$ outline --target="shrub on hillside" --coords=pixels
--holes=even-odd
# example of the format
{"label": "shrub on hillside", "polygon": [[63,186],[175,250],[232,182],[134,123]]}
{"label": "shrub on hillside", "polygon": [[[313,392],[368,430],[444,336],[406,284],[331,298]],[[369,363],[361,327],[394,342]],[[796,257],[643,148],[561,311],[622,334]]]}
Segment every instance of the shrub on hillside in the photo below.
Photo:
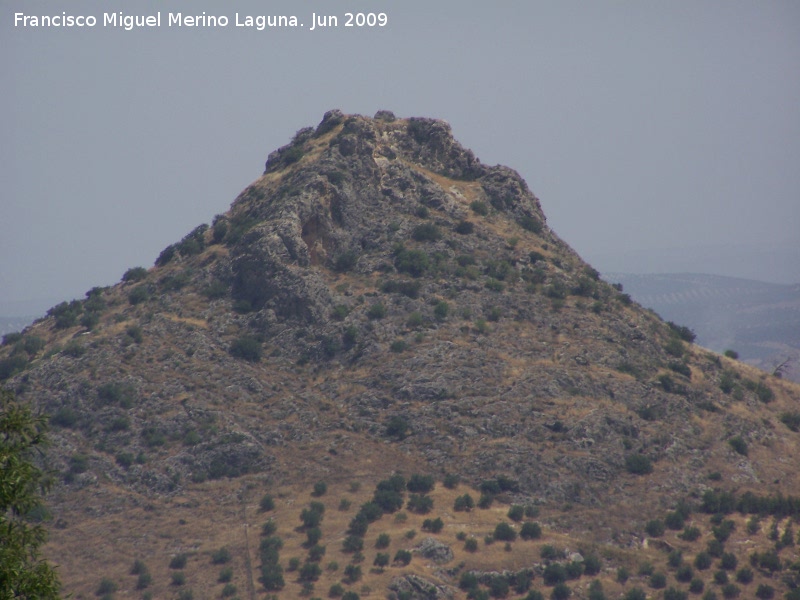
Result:
{"label": "shrub on hillside", "polygon": [[532,522],[525,522],[522,526],[520,532],[520,537],[525,540],[535,539],[539,539],[542,535],[542,531],[541,527],[538,523]]}
{"label": "shrub on hillside", "polygon": [[131,305],[136,305],[146,301],[149,299],[149,293],[148,289],[146,285],[139,285],[131,290],[131,291],[128,295],[128,300]]}
{"label": "shrub on hillside", "polygon": [[517,534],[515,530],[514,530],[512,526],[505,522],[501,522],[496,525],[493,535],[494,539],[502,541],[515,541]]}
{"label": "shrub on hillside", "polygon": [[431,262],[428,254],[421,250],[409,250],[401,249],[395,256],[394,264],[396,269],[400,272],[407,273],[414,277],[419,277],[425,274],[431,267]]}
{"label": "shrub on hillside", "polygon": [[406,487],[409,492],[422,494],[427,493],[433,490],[435,482],[433,476],[417,474],[412,474],[407,482]]}
{"label": "shrub on hillside", "polygon": [[527,215],[525,215],[520,218],[518,222],[523,229],[533,233],[537,234],[541,233],[542,229],[542,223],[537,219]]}
{"label": "shrub on hillside", "polygon": [[233,356],[251,362],[259,362],[262,356],[262,348],[260,342],[251,336],[244,335],[233,341],[229,349],[229,353]]}
{"label": "shrub on hillside", "polygon": [[130,282],[137,282],[143,280],[147,275],[147,270],[143,267],[134,267],[129,269],[124,273],[122,277],[122,281],[127,283]]}
{"label": "shrub on hillside", "polygon": [[743,456],[748,456],[748,446],[746,441],[740,436],[735,436],[727,440],[732,449],[737,453]]}
{"label": "shrub on hillside", "polygon": [[625,460],[625,466],[628,472],[633,474],[642,475],[652,473],[653,469],[651,460],[646,456],[642,454],[629,454]]}

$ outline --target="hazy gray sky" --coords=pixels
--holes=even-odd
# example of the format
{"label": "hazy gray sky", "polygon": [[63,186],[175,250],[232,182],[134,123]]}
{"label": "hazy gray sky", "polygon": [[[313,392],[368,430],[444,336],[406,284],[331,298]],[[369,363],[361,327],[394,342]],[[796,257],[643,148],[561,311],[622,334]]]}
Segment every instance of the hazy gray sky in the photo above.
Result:
{"label": "hazy gray sky", "polygon": [[[788,1],[593,1],[507,2],[339,0],[315,1],[54,1],[0,0],[0,315],[38,313],[61,299],[80,297],[92,286],[113,284],[129,266],[151,265],[162,248],[227,208],[239,191],[260,175],[269,152],[289,141],[296,129],[317,123],[329,108],[370,115],[388,108],[400,116],[431,116],[449,121],[457,138],[487,164],[503,163],[517,169],[537,195],[554,230],[601,271],[697,271],[783,282],[800,282],[800,2]],[[96,28],[15,28],[14,14],[61,14],[97,16]],[[297,15],[305,28],[256,30],[234,26],[235,13],[243,15]],[[101,26],[104,11],[141,15],[162,12],[162,27],[130,30]],[[165,24],[168,12],[200,13],[228,16],[229,27],[181,29]],[[386,12],[387,27],[344,28],[344,12]],[[338,15],[340,28],[310,31],[311,13]]]}

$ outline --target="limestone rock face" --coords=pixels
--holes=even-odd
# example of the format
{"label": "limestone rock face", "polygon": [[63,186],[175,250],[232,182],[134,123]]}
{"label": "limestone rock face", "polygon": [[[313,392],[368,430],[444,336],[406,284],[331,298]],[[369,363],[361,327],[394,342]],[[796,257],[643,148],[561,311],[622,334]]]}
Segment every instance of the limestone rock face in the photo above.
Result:
{"label": "limestone rock face", "polygon": [[393,579],[389,586],[389,589],[399,593],[405,593],[407,598],[411,600],[448,600],[455,597],[455,590],[447,586],[439,585],[432,583],[417,575],[411,574],[407,574]]}
{"label": "limestone rock face", "polygon": [[421,556],[438,564],[444,564],[452,560],[454,556],[452,549],[447,545],[432,537],[426,537],[415,549]]}

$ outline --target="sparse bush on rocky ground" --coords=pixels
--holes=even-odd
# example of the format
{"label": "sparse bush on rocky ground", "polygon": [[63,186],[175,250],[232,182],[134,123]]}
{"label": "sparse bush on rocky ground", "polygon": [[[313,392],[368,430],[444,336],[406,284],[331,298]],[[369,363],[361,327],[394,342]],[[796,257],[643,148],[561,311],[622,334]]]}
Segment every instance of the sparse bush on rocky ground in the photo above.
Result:
{"label": "sparse bush on rocky ground", "polygon": [[262,354],[262,350],[261,343],[253,337],[245,335],[234,340],[231,344],[229,351],[232,356],[251,362],[257,362],[261,360]]}

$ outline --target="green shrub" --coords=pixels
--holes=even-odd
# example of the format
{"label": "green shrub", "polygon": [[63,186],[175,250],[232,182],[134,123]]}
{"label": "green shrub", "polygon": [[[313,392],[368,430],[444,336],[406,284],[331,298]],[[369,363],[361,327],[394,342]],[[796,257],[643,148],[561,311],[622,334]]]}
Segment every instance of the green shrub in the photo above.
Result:
{"label": "green shrub", "polygon": [[86,472],[88,469],[89,465],[87,456],[82,454],[75,454],[70,457],[70,465],[69,472],[72,474],[80,474]]}
{"label": "green shrub", "polygon": [[450,309],[449,304],[444,301],[439,301],[435,306],[434,311],[434,315],[436,319],[441,321],[446,319],[449,313]]}
{"label": "green shrub", "polygon": [[665,352],[671,356],[678,358],[682,358],[685,352],[685,348],[682,341],[678,338],[670,338],[666,345],[664,347]]}
{"label": "green shrub", "polygon": [[512,526],[505,522],[501,522],[496,525],[493,535],[494,539],[502,541],[513,541],[516,539],[517,535],[516,531],[514,530]]}
{"label": "green shrub", "polygon": [[131,325],[126,328],[126,335],[135,343],[141,343],[143,340],[143,335],[142,331],[140,327],[136,325]]}
{"label": "green shrub", "polygon": [[185,574],[181,571],[171,573],[171,585],[176,586],[183,586],[186,582],[186,578]]}
{"label": "green shrub", "polygon": [[421,250],[407,250],[403,249],[396,253],[394,263],[396,269],[400,272],[409,274],[414,277],[419,277],[425,274],[431,267],[431,260],[427,253]]}
{"label": "green shrub", "polygon": [[668,321],[667,324],[669,326],[671,333],[681,340],[691,343],[695,341],[696,335],[691,329],[685,326],[681,326],[674,323],[675,322]]}
{"label": "green shrub", "polygon": [[353,553],[360,552],[363,548],[363,541],[362,537],[355,535],[348,535],[344,540],[342,544],[342,551],[348,553]]}
{"label": "green shrub", "polygon": [[637,587],[633,587],[624,594],[622,600],[647,600],[647,596],[645,592],[641,588]]}
{"label": "green shrub", "polygon": [[423,521],[422,528],[424,531],[428,531],[432,533],[439,533],[442,529],[444,525],[442,519],[437,517],[436,519],[426,519]]}
{"label": "green shrub", "polygon": [[307,541],[303,545],[308,548],[315,546],[322,536],[321,528],[317,527],[306,528]]}
{"label": "green shrub", "polygon": [[496,279],[489,277],[485,283],[485,287],[490,290],[498,293],[503,291],[505,287],[502,282]]}
{"label": "green shrub", "polygon": [[686,564],[682,564],[677,570],[675,576],[676,580],[683,582],[687,582],[691,581],[694,577],[694,572],[692,568]]}
{"label": "green shrub", "polygon": [[334,269],[338,272],[346,272],[352,270],[356,265],[359,257],[358,253],[353,250],[348,250],[337,255],[334,261]]}
{"label": "green shrub", "polygon": [[410,424],[406,418],[399,416],[393,416],[388,421],[386,425],[384,434],[385,436],[399,440],[405,439],[410,431]]}
{"label": "green shrub", "polygon": [[664,523],[660,520],[656,519],[654,520],[650,520],[646,525],[645,530],[648,535],[652,537],[660,537],[664,535],[665,529]]}
{"label": "green shrub", "polygon": [[139,590],[145,589],[152,584],[152,575],[148,572],[143,572],[138,574],[136,585],[136,589]]}
{"label": "green shrub", "polygon": [[390,351],[394,353],[401,353],[408,349],[408,343],[404,340],[400,339],[392,342],[390,346]]}
{"label": "green shrub", "polygon": [[318,544],[315,544],[311,546],[310,545],[307,561],[312,562],[318,562],[322,560],[326,553],[326,546],[322,546]]}
{"label": "green shrub", "polygon": [[470,537],[465,540],[464,549],[472,554],[478,550],[478,542],[476,538]]}
{"label": "green shrub", "polygon": [[173,556],[169,564],[169,569],[184,569],[187,563],[188,554],[179,554],[174,556]]}
{"label": "green shrub", "polygon": [[686,377],[687,378],[691,379],[691,370],[689,366],[685,362],[671,361],[668,365],[669,369]]}
{"label": "green shrub", "polygon": [[775,593],[773,587],[766,584],[760,584],[757,589],[756,594],[757,598],[764,600],[770,600],[774,597]]}
{"label": "green shrub", "polygon": [[748,446],[746,441],[740,436],[735,436],[727,440],[732,449],[737,453],[743,456],[748,456]]}
{"label": "green shrub", "polygon": [[699,578],[693,578],[689,584],[689,588],[690,592],[694,594],[698,594],[702,592],[705,586],[703,580]]}
{"label": "green shrub", "polygon": [[651,575],[649,579],[649,584],[651,588],[656,589],[663,589],[666,585],[666,576],[664,573],[656,572]]}
{"label": "green shrub", "polygon": [[285,584],[283,576],[283,571],[281,565],[276,562],[266,562],[261,565],[261,575],[259,578],[260,583],[262,584],[267,591],[277,591],[283,588]]}
{"label": "green shrub", "polygon": [[212,553],[212,563],[217,565],[221,564],[225,564],[231,560],[231,552],[226,548],[224,547],[217,550]]}
{"label": "green shrub", "polygon": [[507,515],[511,520],[517,522],[522,521],[525,511],[523,505],[512,505],[509,509]]}
{"label": "green shrub", "polygon": [[416,493],[428,493],[434,489],[435,481],[432,475],[415,474],[411,475],[406,484],[406,488],[409,492]]}
{"label": "green shrub", "polygon": [[618,567],[616,574],[616,581],[622,584],[625,584],[629,578],[630,574],[627,568],[623,566]]}
{"label": "green shrub", "polygon": [[790,430],[796,432],[800,432],[800,412],[792,411],[794,412],[785,412],[780,415],[780,419],[782,423],[787,426]]}
{"label": "green shrub", "polygon": [[470,203],[470,209],[475,213],[482,216],[487,216],[489,212],[489,208],[487,204],[481,201],[476,200]]}
{"label": "green shrub", "polygon": [[474,225],[471,221],[463,220],[456,225],[455,230],[457,234],[466,235],[474,233]]}
{"label": "green shrub", "polygon": [[726,349],[724,352],[724,356],[735,360],[739,358],[739,353],[734,350],[730,349]]}
{"label": "green shrub", "polygon": [[567,574],[568,579],[577,579],[582,575],[584,570],[584,566],[582,562],[576,561],[571,561],[565,565],[565,569]]}
{"label": "green shrub", "polygon": [[135,267],[129,269],[123,274],[122,279],[123,282],[129,282],[127,283],[137,282],[143,280],[147,275],[147,270],[143,267]]}
{"label": "green shrub", "polygon": [[424,223],[419,225],[412,230],[412,238],[417,241],[436,241],[442,238],[441,232],[437,226],[432,223]]}
{"label": "green shrub", "polygon": [[458,512],[468,512],[474,508],[474,502],[472,497],[468,493],[463,495],[456,498],[454,502],[454,510]]}
{"label": "green shrub", "polygon": [[345,567],[344,572],[345,578],[348,583],[354,583],[358,581],[362,578],[361,566],[350,564]]}
{"label": "green shrub", "polygon": [[703,551],[697,554],[694,561],[694,567],[700,570],[705,570],[710,567],[712,562],[711,557],[708,553]]}
{"label": "green shrub", "polygon": [[298,577],[301,582],[313,582],[318,580],[322,573],[322,570],[317,562],[306,562],[299,571]]}
{"label": "green shrub", "polygon": [[224,598],[227,598],[233,596],[237,593],[237,587],[231,583],[227,583],[223,588],[220,595]]}
{"label": "green shrub", "polygon": [[[393,513],[403,508],[403,497],[400,493],[393,490],[376,490],[372,498],[372,502],[362,506],[360,513],[364,514],[370,523],[380,518],[385,513]],[[377,510],[372,518],[365,510],[368,506],[374,506]],[[409,501],[411,505],[417,506],[418,499],[413,501]],[[421,504],[420,508],[424,508]]]}
{"label": "green shrub", "polygon": [[146,301],[149,299],[149,292],[147,286],[143,285],[139,285],[131,290],[131,291],[128,295],[128,300],[131,305],[136,305]]}
{"label": "green shrub", "polygon": [[118,585],[112,580],[108,578],[103,578],[100,583],[95,593],[98,597],[105,594],[112,594],[118,590]]}
{"label": "green shrub", "polygon": [[520,226],[524,229],[533,233],[537,234],[541,233],[542,229],[542,223],[537,219],[531,216],[525,215],[520,218],[518,222]]}
{"label": "green shrub", "polygon": [[543,574],[543,580],[546,585],[554,585],[563,582],[567,580],[567,575],[565,567],[558,563],[550,563],[545,568]]}
{"label": "green shrub", "polygon": [[411,562],[412,556],[411,552],[407,550],[401,549],[397,551],[394,557],[393,562],[398,563],[403,566],[407,565]]}
{"label": "green shrub", "polygon": [[720,567],[725,570],[730,571],[735,570],[737,565],[737,560],[735,555],[731,553],[723,553],[721,557],[720,563]]}
{"label": "green shrub", "polygon": [[643,475],[652,473],[653,469],[652,463],[648,457],[642,454],[629,454],[625,460],[625,466],[628,472],[637,475]]}
{"label": "green shrub", "polygon": [[262,356],[262,350],[261,343],[256,339],[250,336],[244,335],[233,341],[229,349],[229,353],[236,358],[240,358],[254,363],[260,361]]}
{"label": "green shrub", "polygon": [[541,527],[538,523],[532,522],[525,522],[522,526],[520,532],[520,537],[525,540],[535,539],[539,539],[542,535],[542,531]]}
{"label": "green shrub", "polygon": [[272,495],[266,493],[261,499],[259,503],[259,508],[261,512],[265,512],[273,510],[275,507],[274,499]]}
{"label": "green shrub", "polygon": [[433,507],[433,500],[430,496],[418,494],[412,494],[409,498],[407,506],[407,509],[418,514],[427,514]]}
{"label": "green shrub", "polygon": [[771,388],[770,388],[760,381],[756,386],[754,390],[758,399],[764,403],[769,403],[773,401],[775,397],[774,393]]}
{"label": "green shrub", "polygon": [[0,360],[0,381],[5,380],[22,371],[27,367],[28,361],[26,357],[20,354],[17,354]]}
{"label": "green shrub", "polygon": [[119,382],[108,382],[97,387],[97,396],[101,405],[117,404],[124,408],[129,408],[133,405],[135,398],[135,390],[132,385]]}
{"label": "green shrub", "polygon": [[368,319],[377,320],[384,318],[387,314],[387,309],[382,303],[378,302],[370,306],[367,312]]}
{"label": "green shrub", "polygon": [[76,325],[78,321],[78,317],[83,313],[83,304],[78,300],[74,300],[70,302],[63,302],[53,307],[47,311],[47,315],[55,318],[55,327],[58,329],[64,329],[72,327]]}
{"label": "green shrub", "polygon": [[665,525],[670,529],[676,531],[684,528],[685,518],[684,514],[680,511],[672,511],[667,514],[664,520]]}
{"label": "green shrub", "polygon": [[2,340],[2,346],[6,346],[15,344],[23,339],[23,334],[19,332],[12,332],[3,335]]}
{"label": "green shrub", "polygon": [[233,572],[232,567],[226,567],[221,570],[217,579],[218,583],[224,583],[228,582],[232,580]]}
{"label": "green shrub", "polygon": [[301,512],[300,519],[303,523],[303,527],[307,529],[317,527],[319,526],[323,518],[324,512],[324,505],[320,502],[311,502],[308,508],[304,508]]}
{"label": "green shrub", "polygon": [[688,597],[686,593],[680,590],[673,587],[671,587],[664,591],[663,600],[687,600]]}
{"label": "green shrub", "polygon": [[169,263],[173,259],[175,255],[177,250],[175,245],[169,245],[161,251],[155,262],[156,266],[163,266]]}
{"label": "green shrub", "polygon": [[602,568],[602,562],[600,558],[595,554],[589,553],[584,558],[583,566],[585,574],[591,576],[599,574]]}
{"label": "green shrub", "polygon": [[395,293],[404,295],[410,298],[417,298],[421,289],[421,283],[415,280],[395,279],[391,279],[384,281],[381,285],[381,290],[386,293]]}

